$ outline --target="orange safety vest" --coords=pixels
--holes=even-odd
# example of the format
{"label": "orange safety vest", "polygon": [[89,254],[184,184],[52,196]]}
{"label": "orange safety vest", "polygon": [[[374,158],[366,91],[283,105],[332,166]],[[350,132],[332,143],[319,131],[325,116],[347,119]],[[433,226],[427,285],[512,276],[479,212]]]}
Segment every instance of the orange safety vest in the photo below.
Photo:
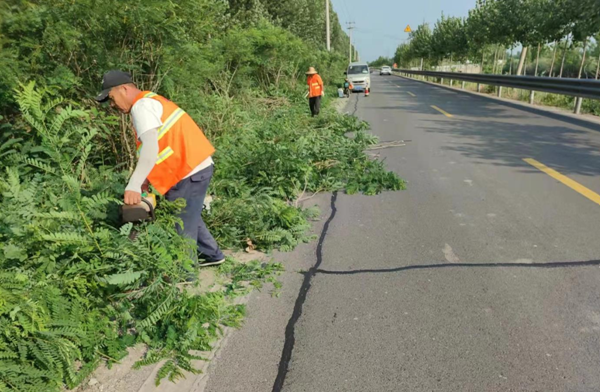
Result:
{"label": "orange safety vest", "polygon": [[309,86],[309,97],[314,97],[321,96],[322,94],[322,90],[323,82],[321,78],[318,74],[314,74],[316,75],[310,75],[307,79],[307,83]]}
{"label": "orange safety vest", "polygon": [[[143,91],[134,99],[133,104],[143,98],[150,98],[159,101],[164,109],[161,119],[163,125],[159,127],[158,132],[159,154],[155,165],[148,177],[149,181],[156,190],[163,195],[176,184],[188,175],[191,171],[216,151],[201,129],[188,114],[168,99],[149,91]],[[142,143],[137,139],[138,154]]]}

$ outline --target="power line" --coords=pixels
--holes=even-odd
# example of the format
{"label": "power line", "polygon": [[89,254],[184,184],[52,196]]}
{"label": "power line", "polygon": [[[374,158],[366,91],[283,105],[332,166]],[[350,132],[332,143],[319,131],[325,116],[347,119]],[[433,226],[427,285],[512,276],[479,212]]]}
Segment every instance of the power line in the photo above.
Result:
{"label": "power line", "polygon": [[352,30],[355,29],[355,23],[353,22],[347,22],[347,27],[349,31],[349,62],[352,63],[354,55],[353,53],[352,38]]}
{"label": "power line", "polygon": [[[340,6],[339,8],[338,15],[342,15],[343,13],[343,21],[346,22],[350,20],[350,19],[343,6]],[[343,0],[341,0],[337,3],[344,5]],[[341,21],[340,22],[341,24]]]}
{"label": "power line", "polygon": [[352,15],[349,10],[345,1],[346,0],[341,0],[342,5],[345,10],[347,17],[347,21],[349,21],[353,19]]}
{"label": "power line", "polygon": [[356,28],[356,31],[360,33],[375,35],[379,37],[383,37],[386,38],[400,42],[407,40],[396,36],[388,35],[390,34],[381,33],[376,31],[368,30],[360,28]]}

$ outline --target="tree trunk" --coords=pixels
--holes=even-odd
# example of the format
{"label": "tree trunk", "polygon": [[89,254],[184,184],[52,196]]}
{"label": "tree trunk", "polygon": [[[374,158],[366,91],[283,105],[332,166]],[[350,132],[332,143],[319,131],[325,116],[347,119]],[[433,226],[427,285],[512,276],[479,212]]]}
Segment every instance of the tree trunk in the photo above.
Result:
{"label": "tree trunk", "polygon": [[599,79],[600,71],[600,54],[598,58],[598,63],[596,73],[596,75],[595,79],[597,80]]}
{"label": "tree trunk", "polygon": [[509,68],[509,75],[512,75],[513,63],[513,48],[511,45],[511,49],[509,59],[510,63]]}
{"label": "tree trunk", "polygon": [[528,46],[527,50],[528,54],[525,59],[524,61],[523,70],[523,75],[527,76],[527,63],[528,57],[530,54],[530,49]]}
{"label": "tree trunk", "polygon": [[559,78],[562,78],[564,67],[569,42],[570,36],[568,36],[566,41],[565,42],[565,48],[564,48],[562,60],[561,65],[559,76]]}
{"label": "tree trunk", "polygon": [[582,73],[582,72],[584,68],[586,57],[587,51],[588,39],[587,36],[584,40],[583,52],[582,59],[578,75],[578,79],[581,79]]}
{"label": "tree trunk", "polygon": [[496,73],[497,65],[497,60],[499,48],[497,47],[494,52],[494,61],[492,70],[492,74],[494,74]]}
{"label": "tree trunk", "polygon": [[538,47],[536,59],[536,63],[535,67],[534,76],[538,77],[538,72],[539,60],[541,48],[541,44],[539,42]]}
{"label": "tree trunk", "polygon": [[523,45],[522,49],[518,67],[516,75],[521,75],[523,71],[523,65],[524,65],[527,53],[527,47]]}
{"label": "tree trunk", "polygon": [[552,59],[551,66],[549,74],[549,77],[552,77],[554,67],[555,63],[557,48],[558,44],[556,40],[554,42],[553,52],[553,56]]}
{"label": "tree trunk", "polygon": [[481,69],[481,73],[484,73],[484,62],[485,56],[484,58],[485,53],[485,49],[482,49],[482,54]]}

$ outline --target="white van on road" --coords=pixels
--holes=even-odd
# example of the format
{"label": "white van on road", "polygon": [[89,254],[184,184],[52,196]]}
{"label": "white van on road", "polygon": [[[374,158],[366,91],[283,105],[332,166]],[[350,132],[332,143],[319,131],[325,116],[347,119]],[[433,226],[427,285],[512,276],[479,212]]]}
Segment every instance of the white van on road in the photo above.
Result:
{"label": "white van on road", "polygon": [[349,64],[347,72],[347,77],[349,81],[353,86],[353,91],[363,91],[367,88],[371,89],[370,88],[370,72],[368,64],[359,62],[355,62]]}

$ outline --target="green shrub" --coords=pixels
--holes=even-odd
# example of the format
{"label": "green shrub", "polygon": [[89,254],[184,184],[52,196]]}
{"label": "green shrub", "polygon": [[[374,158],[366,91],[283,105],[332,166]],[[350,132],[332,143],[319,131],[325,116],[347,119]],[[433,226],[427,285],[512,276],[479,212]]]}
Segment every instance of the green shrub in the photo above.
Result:
{"label": "green shrub", "polygon": [[[274,247],[284,250],[292,250],[298,243],[311,239],[304,234],[310,227],[306,219],[311,216],[290,204],[295,200],[315,192],[345,190],[349,193],[361,192],[371,195],[384,191],[404,189],[404,182],[393,173],[387,171],[380,161],[369,159],[363,151],[377,140],[367,132],[367,124],[351,116],[346,116],[327,110],[319,117],[312,119],[307,115],[307,105],[303,103],[294,105],[286,103],[276,107],[267,108],[258,106],[245,107],[244,116],[250,112],[253,121],[241,129],[227,132],[217,140],[216,169],[215,176],[211,184],[211,191],[216,197],[206,221],[219,242],[229,247],[240,247],[250,240],[260,249],[268,250]],[[346,132],[354,132],[354,138],[345,137]]]}
{"label": "green shrub", "polygon": [[[174,214],[183,204],[162,202],[155,222],[134,227],[130,223],[117,229],[117,206],[123,191],[124,175],[111,168],[95,164],[88,159],[99,132],[91,126],[89,112],[63,105],[59,99],[45,104],[42,94],[36,91],[32,82],[17,97],[25,119],[41,142],[36,148],[5,151],[11,163],[0,177],[0,240],[2,247],[0,260],[0,390],[41,391],[59,390],[63,384],[73,388],[103,360],[114,362],[126,354],[125,348],[137,342],[146,343],[151,349],[140,365],[168,359],[158,376],[173,379],[182,376],[181,369],[192,371],[193,350],[207,350],[223,325],[238,326],[243,315],[243,308],[229,303],[224,292],[199,295],[190,294],[178,286],[194,270],[190,256],[195,244],[176,234]],[[130,230],[139,231],[135,241],[129,239]]]}

